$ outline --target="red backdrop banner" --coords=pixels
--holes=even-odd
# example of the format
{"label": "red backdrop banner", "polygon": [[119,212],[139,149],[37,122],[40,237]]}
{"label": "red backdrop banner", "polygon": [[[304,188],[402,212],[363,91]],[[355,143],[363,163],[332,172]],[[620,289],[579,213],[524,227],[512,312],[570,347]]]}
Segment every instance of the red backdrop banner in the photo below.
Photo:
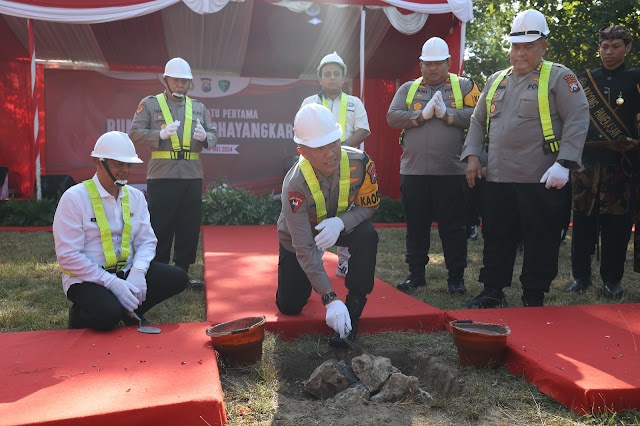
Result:
{"label": "red backdrop banner", "polygon": [[[195,76],[189,95],[203,102],[218,130],[218,145],[201,156],[203,164],[205,186],[223,177],[233,184],[240,184],[258,192],[271,191],[279,192],[283,177],[296,153],[293,137],[293,119],[303,98],[318,91],[316,82],[304,81],[239,78],[233,77]],[[136,79],[146,75],[124,74],[109,74],[87,71],[46,70],[47,143],[47,173],[51,175],[71,175],[77,182],[89,178],[95,170],[89,155],[97,138],[106,131],[115,130],[127,132],[138,103],[143,97],[161,92],[162,86],[158,78]],[[131,184],[143,184],[146,180],[146,167],[142,165],[132,168]],[[149,159],[149,151],[138,148],[138,153],[145,162]]]}

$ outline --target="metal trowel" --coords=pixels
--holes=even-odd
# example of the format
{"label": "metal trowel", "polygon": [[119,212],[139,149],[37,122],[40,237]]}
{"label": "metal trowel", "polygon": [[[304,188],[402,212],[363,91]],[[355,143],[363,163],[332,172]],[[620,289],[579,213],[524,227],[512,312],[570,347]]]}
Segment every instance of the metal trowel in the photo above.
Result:
{"label": "metal trowel", "polygon": [[146,326],[142,326],[142,321],[140,317],[134,312],[130,312],[130,316],[138,321],[139,327],[138,325],[137,331],[142,333],[149,334],[159,334],[161,331],[161,329],[156,327]]}

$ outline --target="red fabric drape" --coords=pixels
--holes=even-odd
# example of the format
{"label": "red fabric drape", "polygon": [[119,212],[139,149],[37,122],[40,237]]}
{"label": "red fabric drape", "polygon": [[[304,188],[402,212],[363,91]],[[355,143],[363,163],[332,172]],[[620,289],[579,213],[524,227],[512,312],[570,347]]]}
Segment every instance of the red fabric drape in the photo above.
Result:
{"label": "red fabric drape", "polygon": [[[365,105],[371,129],[371,134],[365,141],[365,151],[372,157],[376,164],[380,194],[397,200],[400,195],[399,189],[400,185],[399,166],[402,149],[398,142],[400,131],[396,129],[392,129],[387,125],[386,116],[389,106],[396,91],[395,81],[389,80],[367,79],[365,83]],[[359,81],[354,81],[354,94],[360,94]]]}
{"label": "red fabric drape", "polygon": [[[0,62],[0,116],[5,117],[4,125],[0,127],[0,165],[9,167],[9,188],[14,190],[17,197],[29,198],[33,196],[35,179],[35,163],[36,149],[32,142],[33,136],[33,109],[31,104],[30,67],[29,62]],[[38,96],[39,108],[39,141],[44,141],[44,100],[42,96]],[[38,82],[37,90],[41,95],[43,86],[44,70],[42,66],[37,66]],[[42,148],[41,161],[45,165]],[[42,174],[46,172],[43,167]]]}

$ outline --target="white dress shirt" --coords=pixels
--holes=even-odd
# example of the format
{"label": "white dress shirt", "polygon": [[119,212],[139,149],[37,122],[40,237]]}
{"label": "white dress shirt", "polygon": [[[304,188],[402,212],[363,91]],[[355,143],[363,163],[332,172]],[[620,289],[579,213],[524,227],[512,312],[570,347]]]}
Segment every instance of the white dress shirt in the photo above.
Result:
{"label": "white dress shirt", "polygon": [[[100,285],[106,285],[117,277],[101,268],[106,262],[99,230],[89,195],[82,182],[70,188],[62,195],[55,214],[53,225],[53,233],[58,263],[63,270],[76,276],[62,274],[62,281],[65,295],[71,285],[83,282],[93,282]],[[155,255],[157,239],[150,223],[150,218],[146,200],[142,192],[128,185],[130,212],[131,216],[130,253],[124,271],[133,266],[146,272]],[[120,257],[124,224],[122,216],[122,198],[125,193],[121,189],[117,199],[108,193],[100,183],[96,174],[92,179],[96,184],[110,229],[116,258]]]}

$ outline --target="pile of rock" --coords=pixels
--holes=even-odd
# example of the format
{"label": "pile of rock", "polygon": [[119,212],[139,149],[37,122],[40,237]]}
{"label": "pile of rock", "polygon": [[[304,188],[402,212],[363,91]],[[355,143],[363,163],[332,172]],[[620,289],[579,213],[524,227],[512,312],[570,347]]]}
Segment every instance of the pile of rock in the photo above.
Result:
{"label": "pile of rock", "polygon": [[417,377],[404,375],[395,367],[391,363],[389,358],[363,354],[352,359],[350,367],[344,360],[329,360],[320,365],[304,383],[305,390],[320,399],[335,403],[376,402],[389,402],[412,401],[422,403],[432,399],[431,395],[419,387]]}

